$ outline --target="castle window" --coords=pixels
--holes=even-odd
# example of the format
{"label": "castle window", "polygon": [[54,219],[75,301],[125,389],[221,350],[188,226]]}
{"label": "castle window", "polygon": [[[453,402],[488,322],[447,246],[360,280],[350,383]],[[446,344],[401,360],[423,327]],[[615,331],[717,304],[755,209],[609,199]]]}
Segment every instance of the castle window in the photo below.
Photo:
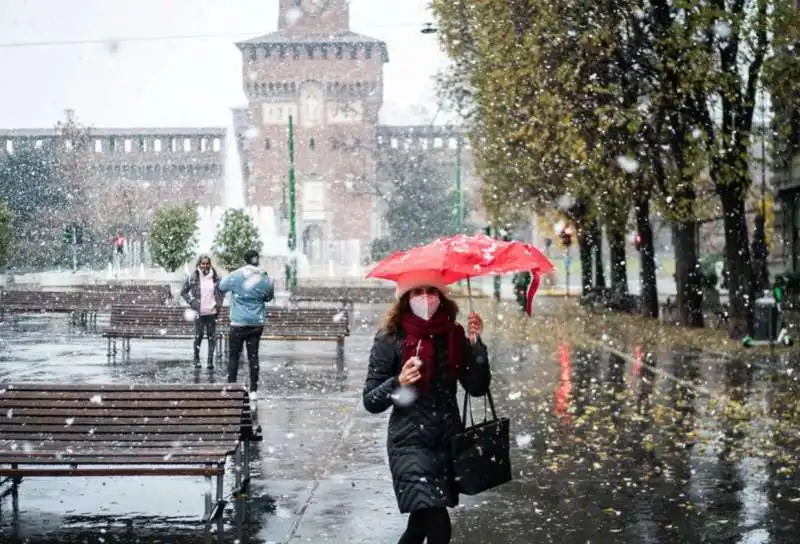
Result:
{"label": "castle window", "polygon": [[162,152],[162,141],[160,138],[156,138],[153,142],[153,150],[156,154]]}
{"label": "castle window", "polygon": [[214,138],[212,145],[212,148],[214,152],[220,152],[221,148],[221,142],[220,138]]}
{"label": "castle window", "polygon": [[124,152],[127,153],[131,153],[133,150],[133,141],[130,139],[125,139],[124,142]]}
{"label": "castle window", "polygon": [[94,148],[96,153],[102,153],[103,151],[103,143],[101,139],[95,139],[95,143]]}
{"label": "castle window", "polygon": [[200,139],[200,151],[203,152],[207,152],[208,150],[208,138],[204,137]]}
{"label": "castle window", "polygon": [[146,152],[148,151],[147,140],[144,138],[139,138],[138,147],[139,151],[142,152]]}
{"label": "castle window", "polygon": [[184,138],[183,143],[183,151],[186,152],[191,152],[192,148],[192,143],[190,138]]}
{"label": "castle window", "polygon": [[350,58],[355,60],[356,59],[358,58],[358,47],[359,46],[355,45],[351,47],[350,56]]}
{"label": "castle window", "polygon": [[271,143],[270,139],[266,138],[264,142],[264,149],[266,150],[270,150],[271,148]]}
{"label": "castle window", "polygon": [[370,59],[372,56],[373,48],[373,44],[367,44],[364,49],[365,55],[365,59]]}

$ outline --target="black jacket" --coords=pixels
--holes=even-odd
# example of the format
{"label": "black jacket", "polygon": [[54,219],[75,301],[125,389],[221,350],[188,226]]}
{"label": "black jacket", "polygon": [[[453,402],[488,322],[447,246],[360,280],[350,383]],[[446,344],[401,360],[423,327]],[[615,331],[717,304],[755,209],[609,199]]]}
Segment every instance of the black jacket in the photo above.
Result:
{"label": "black jacket", "polygon": [[[456,396],[458,383],[448,373],[447,337],[441,336],[434,337],[436,370],[431,379],[428,394],[419,396],[410,406],[395,405],[391,394],[399,387],[398,376],[404,361],[401,361],[403,333],[395,336],[379,333],[375,338],[370,355],[368,372],[363,392],[363,404],[370,413],[380,413],[393,407],[389,422],[387,441],[390,469],[399,509],[403,513],[430,507],[452,507],[458,505],[458,494],[453,477],[450,438],[463,429]],[[483,396],[489,389],[491,377],[486,346],[481,341],[473,345],[464,337],[468,359],[463,366],[458,381],[471,396]]]}
{"label": "black jacket", "polygon": [[[200,272],[196,269],[186,280],[182,289],[180,295],[189,305],[194,311],[199,311],[200,307]],[[214,295],[216,302],[216,309],[218,314],[223,305],[224,297],[219,289],[220,278],[215,269],[212,268],[210,274],[212,274],[214,283]]]}

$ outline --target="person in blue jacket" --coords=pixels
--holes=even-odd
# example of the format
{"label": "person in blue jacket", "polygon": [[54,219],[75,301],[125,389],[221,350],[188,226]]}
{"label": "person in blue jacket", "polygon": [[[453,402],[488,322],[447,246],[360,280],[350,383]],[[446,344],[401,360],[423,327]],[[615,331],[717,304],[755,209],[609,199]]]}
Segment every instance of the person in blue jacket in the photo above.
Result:
{"label": "person in blue jacket", "polygon": [[219,283],[219,290],[224,294],[230,292],[230,319],[229,342],[228,383],[237,383],[239,362],[243,348],[247,350],[250,384],[250,396],[253,401],[257,399],[259,372],[259,346],[266,317],[265,303],[274,300],[274,284],[267,274],[259,268],[259,255],[257,251],[249,250],[244,255],[245,265],[230,274]]}

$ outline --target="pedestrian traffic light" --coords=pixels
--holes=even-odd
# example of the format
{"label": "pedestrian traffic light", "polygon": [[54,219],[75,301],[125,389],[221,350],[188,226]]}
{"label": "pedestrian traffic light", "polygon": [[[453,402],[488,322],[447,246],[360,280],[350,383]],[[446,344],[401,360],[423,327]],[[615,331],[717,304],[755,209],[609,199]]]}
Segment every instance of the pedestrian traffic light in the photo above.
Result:
{"label": "pedestrian traffic light", "polygon": [[637,251],[641,251],[641,247],[642,243],[641,237],[639,233],[636,233],[635,237],[634,238],[634,244],[635,248]]}
{"label": "pedestrian traffic light", "polygon": [[82,245],[83,243],[83,230],[82,226],[78,225],[74,225],[75,233],[75,240],[74,240],[76,245]]}
{"label": "pedestrian traffic light", "polygon": [[560,233],[560,238],[563,246],[569,248],[572,244],[572,231],[570,227],[565,227]]}
{"label": "pedestrian traffic light", "polygon": [[65,225],[63,229],[63,240],[65,244],[71,244],[72,242],[72,226],[68,225]]}

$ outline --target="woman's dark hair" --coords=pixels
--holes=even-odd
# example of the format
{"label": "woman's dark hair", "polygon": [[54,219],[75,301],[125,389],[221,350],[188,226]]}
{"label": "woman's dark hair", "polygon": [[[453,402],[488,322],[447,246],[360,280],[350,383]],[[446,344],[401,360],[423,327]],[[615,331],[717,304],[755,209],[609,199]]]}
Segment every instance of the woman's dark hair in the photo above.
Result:
{"label": "woman's dark hair", "polygon": [[195,266],[199,268],[200,263],[206,260],[211,264],[211,257],[205,254],[201,254],[198,258]]}
{"label": "woman's dark hair", "polygon": [[[409,293],[405,292],[399,299],[395,300],[383,316],[380,328],[381,331],[391,335],[396,334],[401,327],[400,322],[403,315],[411,312],[409,301]],[[437,312],[444,312],[450,320],[455,321],[459,309],[456,303],[437,290],[440,298],[440,305]]]}

